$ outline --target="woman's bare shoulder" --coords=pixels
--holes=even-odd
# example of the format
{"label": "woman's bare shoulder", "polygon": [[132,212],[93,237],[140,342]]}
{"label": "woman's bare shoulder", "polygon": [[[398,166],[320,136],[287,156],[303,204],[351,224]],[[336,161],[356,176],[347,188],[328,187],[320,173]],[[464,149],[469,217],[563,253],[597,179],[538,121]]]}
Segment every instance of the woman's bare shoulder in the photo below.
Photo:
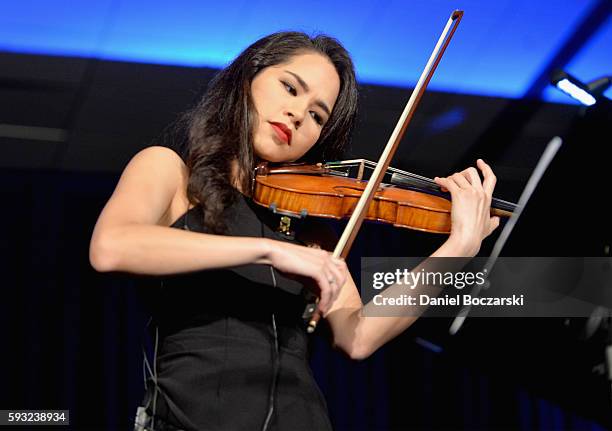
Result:
{"label": "woman's bare shoulder", "polygon": [[161,146],[150,146],[141,151],[146,151],[152,153],[151,158],[160,157],[166,159],[165,163],[173,163],[175,171],[178,176],[178,185],[176,191],[166,212],[160,221],[160,225],[170,226],[176,220],[186,211],[192,207],[187,196],[187,187],[189,179],[189,169],[179,154],[170,148]]}
{"label": "woman's bare shoulder", "polygon": [[118,225],[127,224],[146,224],[169,225],[172,218],[186,195],[187,169],[180,156],[170,148],[158,146],[151,146],[141,150],[133,156],[124,169],[112,195],[102,211],[96,225],[96,230],[100,232],[108,231]]}
{"label": "woman's bare shoulder", "polygon": [[176,151],[168,147],[160,146],[151,146],[145,148],[135,155],[134,158],[139,157],[144,157],[149,161],[157,166],[164,165],[164,169],[170,169],[177,178],[179,185],[177,188],[177,192],[179,192],[184,188],[185,193],[182,194],[186,195],[186,189],[189,177],[189,170],[182,158]]}
{"label": "woman's bare shoulder", "polygon": [[180,155],[176,151],[171,148],[163,146],[157,145],[146,147],[144,148],[134,155],[134,158],[139,157],[144,157],[152,159],[158,159],[163,158],[169,161],[171,161],[180,166],[180,165],[185,166],[185,164]]}

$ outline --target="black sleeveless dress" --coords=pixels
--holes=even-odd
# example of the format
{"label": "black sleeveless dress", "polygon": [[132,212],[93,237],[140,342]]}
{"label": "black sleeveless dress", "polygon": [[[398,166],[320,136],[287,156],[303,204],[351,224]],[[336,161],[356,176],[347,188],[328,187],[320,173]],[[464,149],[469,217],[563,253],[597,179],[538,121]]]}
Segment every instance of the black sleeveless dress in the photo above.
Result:
{"label": "black sleeveless dress", "polygon": [[[261,430],[269,415],[269,430],[331,430],[326,403],[313,377],[307,359],[307,334],[301,317],[305,304],[301,291],[302,285],[283,276],[268,265],[247,265],[228,269],[202,271],[163,277],[159,288],[146,290],[152,307],[153,328],[157,327],[159,338],[156,363],[158,391],[155,406],[155,418],[180,429],[197,431],[210,430]],[[263,236],[285,241],[296,241],[275,231],[279,218],[240,195],[236,203],[226,210],[225,215],[229,235],[259,237]],[[203,232],[200,207],[194,207],[178,219],[171,227]],[[149,415],[154,407],[149,403]]]}

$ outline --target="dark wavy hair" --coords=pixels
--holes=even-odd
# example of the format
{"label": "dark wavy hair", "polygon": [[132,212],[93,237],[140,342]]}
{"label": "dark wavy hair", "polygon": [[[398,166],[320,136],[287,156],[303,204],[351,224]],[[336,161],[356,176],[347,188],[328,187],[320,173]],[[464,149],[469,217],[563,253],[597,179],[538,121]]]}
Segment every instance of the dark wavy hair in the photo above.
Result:
{"label": "dark wavy hair", "polygon": [[201,207],[205,227],[212,233],[224,233],[226,229],[222,215],[223,211],[237,199],[238,193],[232,183],[232,161],[237,160],[240,174],[238,181],[243,192],[248,193],[252,186],[252,175],[256,162],[253,150],[253,129],[256,119],[256,113],[251,95],[251,83],[255,76],[265,68],[287,62],[294,55],[313,52],[326,56],[334,66],[340,78],[340,90],[329,120],[323,127],[319,140],[299,161],[312,162],[339,158],[350,139],[357,115],[358,93],[353,63],[346,49],[334,38],[324,35],[310,36],[301,32],[278,32],[259,39],[247,48],[229,65],[214,76],[203,95],[195,105],[180,116],[177,123],[184,127],[184,147],[181,152],[189,171],[187,194],[190,203]]}

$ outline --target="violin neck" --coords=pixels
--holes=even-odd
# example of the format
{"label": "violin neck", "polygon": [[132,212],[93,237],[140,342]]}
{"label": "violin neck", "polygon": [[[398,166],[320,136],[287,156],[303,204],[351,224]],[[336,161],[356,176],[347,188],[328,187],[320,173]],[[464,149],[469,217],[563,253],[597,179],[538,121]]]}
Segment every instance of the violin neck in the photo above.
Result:
{"label": "violin neck", "polygon": [[[426,193],[442,197],[451,200],[450,193],[441,191],[441,189],[432,179],[395,168],[389,166],[383,179],[383,183],[391,184],[398,187]],[[329,162],[324,165],[332,174],[351,177],[362,180],[368,180],[370,172],[376,167],[376,163],[365,159],[357,159],[337,162]],[[491,204],[491,214],[504,217],[508,217],[516,208],[516,204],[493,197]]]}

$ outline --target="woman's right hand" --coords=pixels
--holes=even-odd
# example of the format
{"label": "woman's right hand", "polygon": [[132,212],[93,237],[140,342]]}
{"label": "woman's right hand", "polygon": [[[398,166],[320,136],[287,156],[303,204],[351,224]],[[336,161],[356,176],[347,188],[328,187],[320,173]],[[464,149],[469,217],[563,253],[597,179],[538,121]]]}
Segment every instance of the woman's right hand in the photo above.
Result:
{"label": "woman's right hand", "polygon": [[320,299],[317,307],[323,314],[328,311],[339,294],[341,288],[345,283],[348,277],[348,269],[344,260],[333,257],[332,253],[315,246],[310,247],[293,244],[281,241],[266,239],[268,250],[268,262],[275,268],[283,273],[305,277],[314,280],[315,293]]}

